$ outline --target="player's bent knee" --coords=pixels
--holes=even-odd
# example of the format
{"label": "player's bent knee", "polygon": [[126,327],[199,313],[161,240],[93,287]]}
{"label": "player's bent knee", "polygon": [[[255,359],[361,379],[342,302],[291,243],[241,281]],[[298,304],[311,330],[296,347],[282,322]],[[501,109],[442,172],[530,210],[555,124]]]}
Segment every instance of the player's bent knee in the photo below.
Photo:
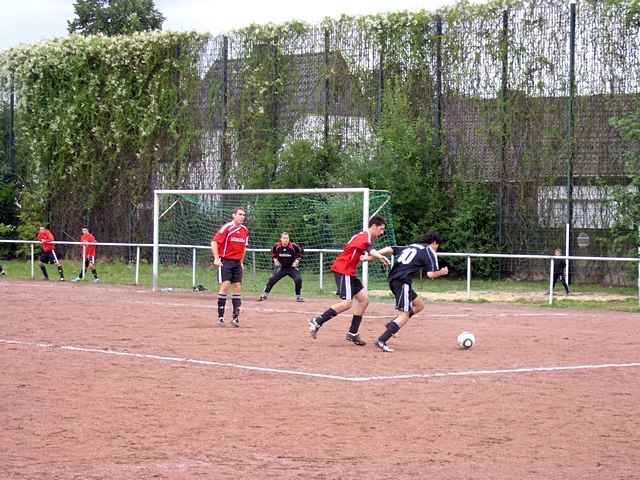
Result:
{"label": "player's bent knee", "polygon": [[418,298],[413,301],[412,305],[412,309],[414,313],[414,314],[418,313],[423,310],[425,306],[424,302],[420,299],[419,300]]}

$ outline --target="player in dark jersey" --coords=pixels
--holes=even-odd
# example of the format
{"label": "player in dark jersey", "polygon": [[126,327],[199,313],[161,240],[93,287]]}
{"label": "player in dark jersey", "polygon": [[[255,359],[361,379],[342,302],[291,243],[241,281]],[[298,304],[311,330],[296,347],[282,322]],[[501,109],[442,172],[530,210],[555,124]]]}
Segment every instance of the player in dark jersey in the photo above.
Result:
{"label": "player in dark jersey", "polygon": [[[570,293],[569,287],[566,281],[565,274],[566,264],[566,259],[553,259],[554,269],[554,274],[553,278],[552,289],[555,289],[555,286],[558,280],[560,280],[565,290],[565,294],[568,296]],[[554,256],[562,256],[562,251],[559,247],[554,250]]]}
{"label": "player in dark jersey", "polygon": [[448,274],[448,267],[439,268],[437,254],[438,247],[442,242],[440,236],[434,232],[428,232],[420,242],[406,246],[385,247],[379,251],[384,255],[393,253],[395,257],[395,263],[389,274],[389,286],[396,299],[396,308],[400,313],[395,319],[386,325],[386,331],[377,339],[376,346],[384,352],[393,352],[386,342],[405,325],[412,316],[424,309],[424,303],[412,288],[412,280],[420,270],[426,270],[429,278],[434,279]]}
{"label": "player in dark jersey", "polygon": [[4,270],[2,265],[0,265],[0,275],[4,276],[6,274],[5,270]]}
{"label": "player in dark jersey", "polygon": [[297,303],[304,301],[301,295],[302,283],[302,279],[298,270],[302,258],[304,254],[303,248],[294,242],[291,243],[288,232],[282,232],[280,239],[272,248],[272,256],[274,265],[277,269],[269,279],[263,291],[258,300],[263,301],[267,299],[268,295],[277,282],[286,276],[291,277],[294,282],[296,298]]}
{"label": "player in dark jersey", "polygon": [[368,294],[361,282],[355,274],[359,261],[369,261],[375,258],[390,266],[389,260],[372,247],[373,241],[382,235],[385,229],[385,221],[383,217],[374,216],[369,220],[368,229],[354,235],[344,247],[343,251],[337,257],[332,266],[332,270],[335,274],[337,289],[336,294],[343,300],[333,305],[320,316],[312,318],[309,322],[309,329],[311,337],[315,339],[321,326],[335,316],[351,308],[355,298],[356,303],[353,307],[353,315],[350,328],[346,336],[346,340],[361,347],[367,343],[360,338],[358,332],[362,317],[368,305]]}

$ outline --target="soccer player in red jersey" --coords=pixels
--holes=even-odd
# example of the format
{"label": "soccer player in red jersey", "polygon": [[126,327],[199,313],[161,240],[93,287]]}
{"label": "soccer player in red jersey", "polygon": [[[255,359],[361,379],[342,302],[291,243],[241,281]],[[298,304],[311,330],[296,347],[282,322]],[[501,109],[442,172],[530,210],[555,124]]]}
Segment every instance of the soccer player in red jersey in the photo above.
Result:
{"label": "soccer player in red jersey", "polygon": [[[92,272],[93,278],[93,283],[99,283],[96,267],[96,245],[95,247],[96,240],[95,236],[89,231],[88,227],[82,227],[82,234],[79,241],[82,242],[84,248],[85,264],[85,270],[89,268]],[[74,278],[71,282],[78,282],[83,279],[83,270],[81,267],[78,277]]]}
{"label": "soccer player in red jersey", "polygon": [[246,213],[243,208],[236,208],[233,213],[232,221],[224,225],[213,235],[211,244],[214,260],[214,265],[218,267],[218,278],[220,285],[218,296],[218,326],[224,326],[224,316],[228,290],[230,286],[234,284],[234,291],[232,295],[233,315],[232,323],[233,327],[239,327],[239,320],[241,301],[241,286],[243,271],[243,262],[249,237],[249,231],[244,224]]}
{"label": "soccer player in red jersey", "polygon": [[61,262],[59,261],[55,252],[55,243],[54,245],[55,238],[51,231],[44,226],[40,226],[35,238],[40,242],[42,250],[40,257],[40,267],[45,280],[49,280],[46,264],[50,263],[56,265],[59,275],[59,280],[64,282],[64,274]]}
{"label": "soccer player in red jersey", "polygon": [[366,290],[359,279],[355,276],[357,267],[360,261],[369,261],[376,258],[389,267],[390,261],[376,250],[372,248],[373,241],[382,235],[385,230],[385,219],[380,216],[374,216],[369,220],[368,229],[354,235],[344,247],[343,251],[337,257],[332,266],[335,277],[337,288],[336,294],[343,300],[333,305],[320,316],[312,318],[309,322],[309,329],[311,337],[315,339],[321,326],[335,316],[351,308],[355,299],[356,303],[353,307],[353,315],[350,328],[346,336],[346,340],[361,347],[367,343],[360,338],[358,332],[362,317],[368,305],[368,295]]}

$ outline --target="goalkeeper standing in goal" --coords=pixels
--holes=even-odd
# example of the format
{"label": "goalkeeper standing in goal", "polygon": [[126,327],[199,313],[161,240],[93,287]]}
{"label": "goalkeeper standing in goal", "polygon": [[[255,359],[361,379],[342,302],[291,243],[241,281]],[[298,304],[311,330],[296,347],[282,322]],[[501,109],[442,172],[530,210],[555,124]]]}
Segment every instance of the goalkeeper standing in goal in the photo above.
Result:
{"label": "goalkeeper standing in goal", "polygon": [[296,298],[297,303],[304,301],[301,295],[302,283],[302,279],[298,270],[300,262],[304,254],[302,247],[294,242],[290,241],[289,232],[282,232],[280,239],[272,248],[272,257],[276,270],[269,279],[263,291],[258,300],[263,301],[267,299],[268,295],[277,282],[286,276],[291,277],[294,282]]}
{"label": "goalkeeper standing in goal", "polygon": [[366,342],[361,339],[358,332],[361,321],[368,304],[368,294],[361,282],[355,275],[358,264],[362,261],[369,261],[376,258],[389,267],[390,261],[376,250],[372,248],[373,241],[385,233],[385,219],[380,216],[374,216],[369,220],[368,229],[356,234],[348,241],[343,250],[336,258],[331,268],[335,275],[337,290],[336,294],[343,300],[333,305],[318,317],[312,318],[309,322],[309,329],[311,337],[315,339],[321,326],[332,318],[352,307],[355,298],[356,303],[353,307],[353,315],[350,328],[346,335],[347,341],[359,346],[366,345]]}
{"label": "goalkeeper standing in goal", "polygon": [[218,295],[218,326],[224,326],[224,315],[228,292],[232,283],[235,291],[232,295],[232,304],[233,308],[232,323],[233,327],[240,327],[239,320],[241,301],[241,285],[243,273],[243,262],[248,244],[249,232],[244,224],[246,213],[243,208],[236,208],[233,212],[232,221],[223,225],[213,236],[211,244],[214,261],[214,265],[218,267],[218,280],[220,284]]}

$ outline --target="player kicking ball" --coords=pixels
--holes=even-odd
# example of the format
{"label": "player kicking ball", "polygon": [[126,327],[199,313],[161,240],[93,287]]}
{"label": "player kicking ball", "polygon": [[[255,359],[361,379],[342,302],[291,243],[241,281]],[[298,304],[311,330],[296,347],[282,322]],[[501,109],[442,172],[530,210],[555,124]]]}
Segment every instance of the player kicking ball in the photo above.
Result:
{"label": "player kicking ball", "polygon": [[395,263],[389,274],[388,280],[390,288],[395,297],[396,303],[396,309],[401,312],[395,319],[386,325],[386,331],[378,338],[375,345],[384,352],[394,352],[386,343],[408,322],[411,317],[424,309],[424,302],[412,288],[412,281],[416,274],[422,269],[426,270],[429,278],[434,279],[448,274],[448,267],[439,268],[437,254],[438,248],[442,242],[440,236],[434,232],[429,232],[424,236],[423,241],[406,246],[385,247],[378,252],[384,255],[393,253],[396,259]]}
{"label": "player kicking ball", "polygon": [[389,260],[372,247],[373,242],[385,232],[385,221],[383,217],[374,216],[369,220],[368,229],[354,235],[345,246],[342,252],[336,258],[331,268],[335,275],[337,290],[336,294],[343,300],[333,305],[318,317],[312,318],[309,322],[309,329],[311,337],[315,339],[321,326],[332,318],[343,312],[353,308],[353,315],[350,328],[346,335],[347,341],[359,346],[367,345],[365,341],[360,338],[358,332],[361,321],[368,304],[368,294],[362,283],[355,275],[358,264],[362,261],[369,261],[376,258],[385,264],[390,265]]}

